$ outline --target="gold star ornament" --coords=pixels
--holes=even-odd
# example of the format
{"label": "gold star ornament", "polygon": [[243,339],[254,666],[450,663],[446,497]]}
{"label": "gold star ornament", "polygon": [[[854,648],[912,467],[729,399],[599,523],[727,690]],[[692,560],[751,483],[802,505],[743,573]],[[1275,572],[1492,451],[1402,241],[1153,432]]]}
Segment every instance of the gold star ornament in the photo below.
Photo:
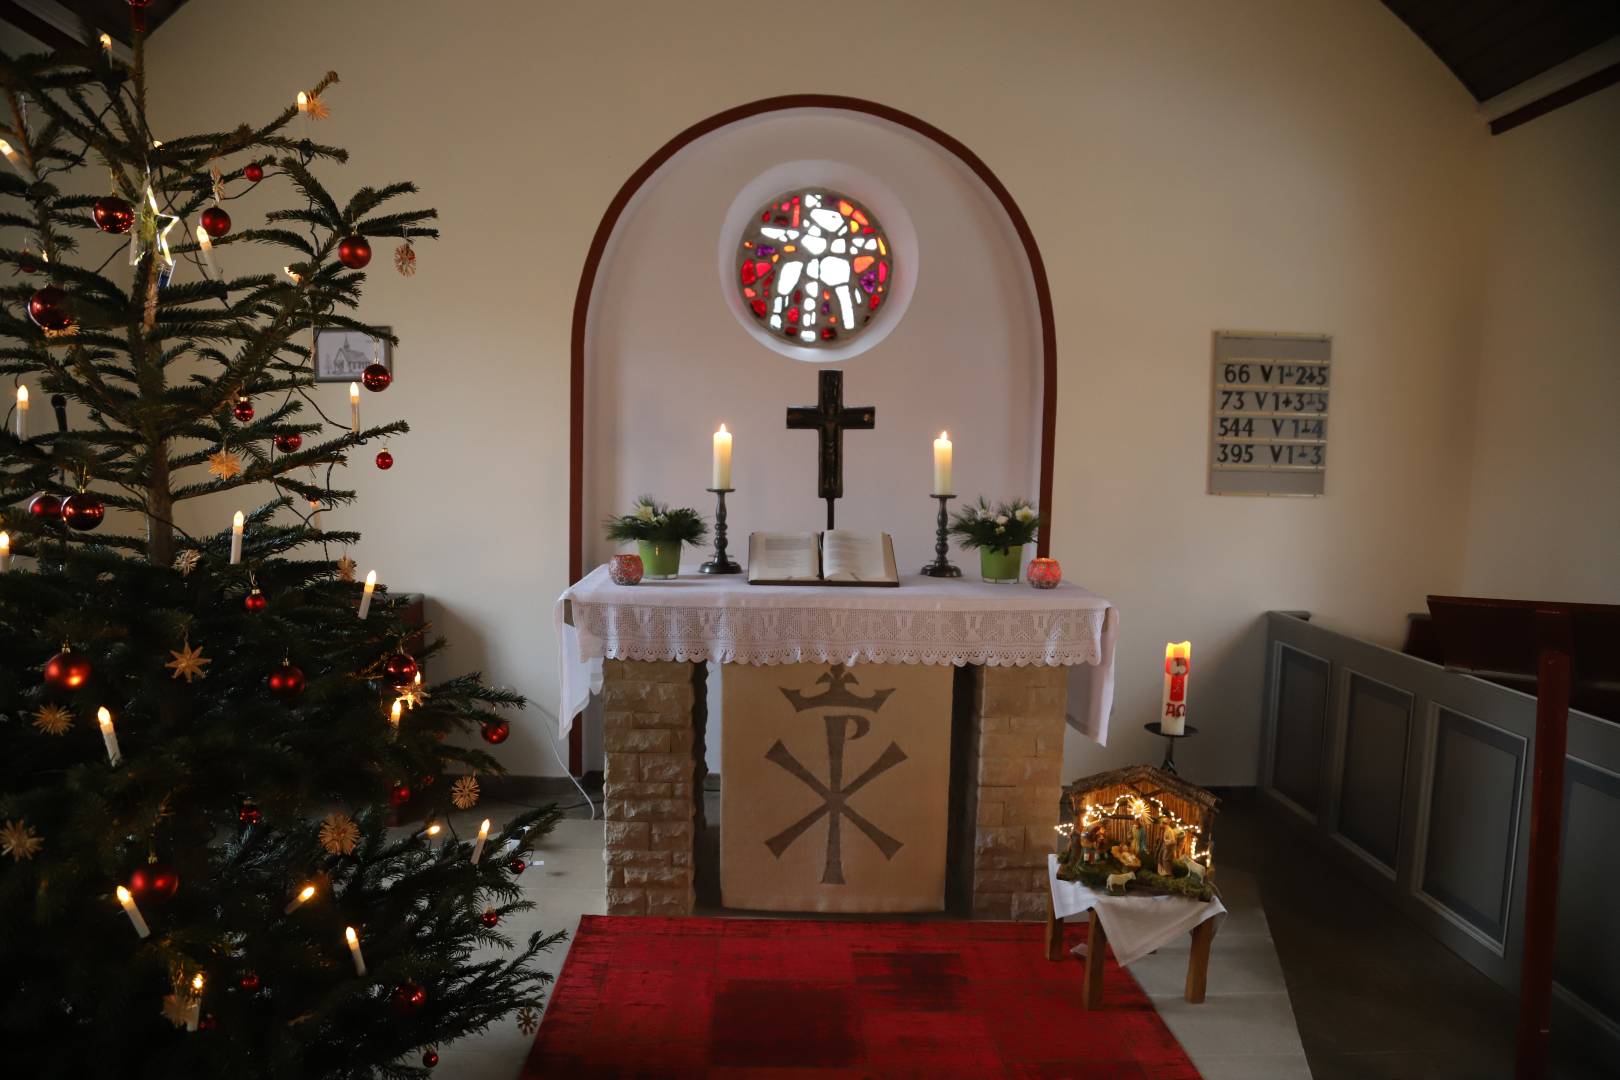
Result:
{"label": "gold star ornament", "polygon": [[476,779],[471,776],[463,776],[455,781],[451,790],[451,798],[454,805],[458,808],[464,810],[469,809],[477,803],[480,793],[480,789]]}
{"label": "gold star ornament", "polygon": [[323,848],[331,854],[351,855],[360,837],[357,825],[347,815],[340,812],[334,812],[324,819],[318,833],[318,838]]}
{"label": "gold star ornament", "polygon": [[357,565],[354,560],[345,555],[337,561],[335,571],[339,580],[346,582],[355,582]]}
{"label": "gold star ornament", "polygon": [[174,567],[183,577],[187,576],[196,569],[200,561],[200,553],[194,549],[184,549],[177,554],[174,561]]}
{"label": "gold star ornament", "polygon": [[243,465],[239,457],[234,453],[226,449],[223,448],[208,456],[209,472],[220,479],[229,480],[243,473]]}
{"label": "gold star ornament", "polygon": [[188,684],[195,678],[207,677],[204,667],[212,662],[212,658],[205,658],[200,647],[193,649],[187,640],[180,651],[171,651],[172,660],[163,666],[173,670],[172,677],[176,679],[184,677]]}
{"label": "gold star ornament", "polygon": [[32,725],[45,734],[59,736],[64,734],[72,727],[73,715],[65,707],[49,703],[35,712]]}
{"label": "gold star ornament", "polygon": [[0,854],[9,855],[16,861],[33,858],[43,846],[43,841],[24,821],[7,821],[0,828]]}

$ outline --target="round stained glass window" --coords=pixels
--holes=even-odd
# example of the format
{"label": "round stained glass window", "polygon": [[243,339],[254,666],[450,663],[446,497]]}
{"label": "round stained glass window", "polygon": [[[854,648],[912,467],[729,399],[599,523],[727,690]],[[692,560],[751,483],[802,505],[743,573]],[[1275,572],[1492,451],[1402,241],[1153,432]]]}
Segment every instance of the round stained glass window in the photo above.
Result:
{"label": "round stained glass window", "polygon": [[778,196],[755,212],[737,250],[736,282],[746,308],[764,329],[798,345],[808,347],[837,347],[863,331],[884,305],[895,274],[888,236],[871,212],[850,197],[821,188],[800,188]]}

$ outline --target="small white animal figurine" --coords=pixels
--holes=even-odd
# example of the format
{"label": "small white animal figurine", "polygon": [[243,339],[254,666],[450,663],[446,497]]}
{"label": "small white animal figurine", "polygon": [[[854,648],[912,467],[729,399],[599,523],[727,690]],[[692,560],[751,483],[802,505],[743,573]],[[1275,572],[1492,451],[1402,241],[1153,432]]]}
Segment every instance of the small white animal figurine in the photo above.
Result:
{"label": "small white animal figurine", "polygon": [[1189,858],[1186,863],[1189,873],[1195,879],[1200,882],[1204,880],[1207,867]]}
{"label": "small white animal figurine", "polygon": [[1134,879],[1135,875],[1134,871],[1124,873],[1107,875],[1105,886],[1109,893],[1114,894],[1117,886],[1118,894],[1124,894],[1127,883]]}

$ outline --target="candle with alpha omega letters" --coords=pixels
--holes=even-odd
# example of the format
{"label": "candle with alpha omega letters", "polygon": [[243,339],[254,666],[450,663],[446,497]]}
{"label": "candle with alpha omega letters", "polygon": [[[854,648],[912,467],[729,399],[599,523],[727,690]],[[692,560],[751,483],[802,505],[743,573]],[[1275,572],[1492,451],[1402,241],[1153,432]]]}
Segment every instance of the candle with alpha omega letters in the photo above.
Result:
{"label": "candle with alpha omega letters", "polygon": [[1166,643],[1163,694],[1163,706],[1160,720],[1162,735],[1179,736],[1185,734],[1185,718],[1187,685],[1190,673],[1190,640],[1179,643]]}

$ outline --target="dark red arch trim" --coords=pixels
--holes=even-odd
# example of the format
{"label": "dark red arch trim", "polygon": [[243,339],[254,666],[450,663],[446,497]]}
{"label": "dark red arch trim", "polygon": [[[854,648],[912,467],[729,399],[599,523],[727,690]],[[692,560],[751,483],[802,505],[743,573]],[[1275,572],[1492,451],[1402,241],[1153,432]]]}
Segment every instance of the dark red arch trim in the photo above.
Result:
{"label": "dark red arch trim", "polygon": [[[1049,522],[1052,504],[1057,372],[1054,307],[1044,263],[1031,228],[1010,192],[986,163],[960,141],[918,117],[883,104],[853,97],[817,94],[793,94],[762,99],[717,113],[686,128],[654,152],[619,188],[601,218],[584,263],[576,295],[571,330],[569,575],[572,583],[583,575],[583,478],[586,328],[595,283],[608,243],[627,205],[653,174],[687,145],[718,129],[766,113],[811,108],[850,111],[874,116],[919,133],[948,151],[965,164],[998,199],[1024,248],[1035,289],[1040,322],[1043,377],[1038,504]],[[579,772],[579,728],[575,727],[570,743],[570,770]],[[1046,556],[1050,549],[1049,529],[1042,529],[1037,546],[1039,555]]]}

